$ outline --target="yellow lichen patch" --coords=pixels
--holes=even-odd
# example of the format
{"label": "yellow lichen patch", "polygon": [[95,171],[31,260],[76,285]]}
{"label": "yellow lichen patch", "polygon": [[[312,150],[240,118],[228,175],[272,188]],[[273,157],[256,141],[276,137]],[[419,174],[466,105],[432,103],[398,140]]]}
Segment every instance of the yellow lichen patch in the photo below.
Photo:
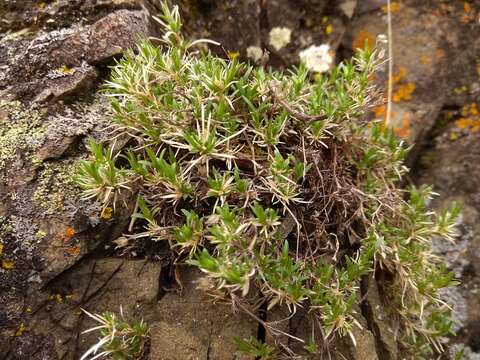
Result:
{"label": "yellow lichen patch", "polygon": [[367,46],[371,48],[375,45],[375,36],[368,32],[368,31],[363,30],[359,32],[355,38],[352,43],[352,48],[355,49],[362,49],[366,47]]}
{"label": "yellow lichen patch", "polygon": [[397,127],[394,128],[395,133],[400,137],[403,138],[408,138],[411,134],[411,124],[410,115],[408,114],[404,114],[402,118],[401,125]]}
{"label": "yellow lichen patch", "polygon": [[[391,2],[390,7],[390,12],[393,13],[400,11],[401,7],[402,7],[400,3],[393,1],[395,2]],[[384,13],[388,13],[388,7],[389,6],[385,5],[381,7],[381,9]]]}
{"label": "yellow lichen patch", "polygon": [[305,19],[305,26],[308,28],[312,28],[315,24],[315,20],[313,18],[309,17]]}
{"label": "yellow lichen patch", "polygon": [[459,136],[458,133],[454,132],[450,132],[452,133],[449,133],[449,138],[452,142],[453,141],[457,140]]}
{"label": "yellow lichen patch", "polygon": [[227,55],[230,60],[235,60],[239,58],[240,54],[240,52],[236,51],[229,51],[228,50]]}
{"label": "yellow lichen patch", "polygon": [[462,86],[454,88],[454,90],[453,90],[456,95],[460,95],[463,94],[468,91],[468,87],[465,85]]}
{"label": "yellow lichen patch", "polygon": [[57,69],[57,72],[64,75],[70,75],[74,73],[75,71],[75,69],[71,68],[66,65],[63,65]]}
{"label": "yellow lichen patch", "polygon": [[58,303],[64,302],[62,301],[64,300],[61,294],[57,293],[58,294],[51,295],[49,299],[52,300],[54,300]]}
{"label": "yellow lichen patch", "polygon": [[13,269],[15,264],[13,260],[8,258],[2,260],[2,268],[6,270],[10,270]]}
{"label": "yellow lichen patch", "polygon": [[2,244],[0,244],[0,255],[4,254],[3,253],[4,245]]}
{"label": "yellow lichen patch", "polygon": [[393,102],[409,101],[412,99],[412,95],[416,88],[415,84],[411,82],[408,82],[408,83],[400,85],[397,86],[392,98]]}
{"label": "yellow lichen patch", "polygon": [[466,130],[475,133],[480,131],[480,117],[478,108],[476,102],[471,104],[465,105],[462,109],[460,113],[462,117],[455,121],[456,127],[462,130]]}
{"label": "yellow lichen patch", "polygon": [[328,35],[332,33],[333,29],[333,27],[330,23],[329,25],[327,25],[325,29],[325,33]]}
{"label": "yellow lichen patch", "polygon": [[21,336],[24,332],[26,329],[25,325],[23,324],[25,323],[21,323],[17,330],[16,329],[15,336],[17,337]]}
{"label": "yellow lichen patch", "polygon": [[40,240],[44,239],[47,235],[47,233],[46,232],[42,230],[38,230],[35,235],[35,237],[39,240]]}
{"label": "yellow lichen patch", "polygon": [[107,220],[111,218],[113,214],[113,210],[112,207],[105,207],[102,211],[100,217],[105,220]]}

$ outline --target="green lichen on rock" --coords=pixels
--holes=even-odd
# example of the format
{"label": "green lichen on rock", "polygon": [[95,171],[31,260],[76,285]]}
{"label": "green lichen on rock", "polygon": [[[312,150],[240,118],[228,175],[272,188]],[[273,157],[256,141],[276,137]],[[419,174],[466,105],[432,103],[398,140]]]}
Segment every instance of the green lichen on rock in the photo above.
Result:
{"label": "green lichen on rock", "polygon": [[72,179],[71,175],[75,170],[75,164],[67,162],[45,162],[43,165],[43,169],[39,171],[37,178],[38,178],[38,184],[32,198],[33,202],[38,205],[48,214],[54,214],[65,210],[65,201],[68,199],[75,199],[79,193]]}
{"label": "green lichen on rock", "polygon": [[28,109],[24,108],[19,101],[11,102],[0,101],[0,169],[2,180],[6,181],[6,176],[4,172],[8,163],[14,158],[16,153],[20,152],[25,155],[30,153],[39,146],[40,141],[45,131],[41,120],[42,114],[42,110]]}
{"label": "green lichen on rock", "polygon": [[10,235],[15,232],[15,228],[8,217],[4,216],[0,216],[0,241],[3,241]]}

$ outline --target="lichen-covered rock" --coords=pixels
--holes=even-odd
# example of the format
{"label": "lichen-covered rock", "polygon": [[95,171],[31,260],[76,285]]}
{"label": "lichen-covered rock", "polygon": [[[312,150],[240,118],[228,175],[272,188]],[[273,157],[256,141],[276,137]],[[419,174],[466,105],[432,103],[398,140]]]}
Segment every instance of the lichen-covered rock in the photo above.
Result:
{"label": "lichen-covered rock", "polygon": [[159,289],[160,264],[141,260],[130,260],[111,258],[105,259],[89,259],[81,262],[64,273],[53,281],[43,290],[26,299],[24,313],[25,327],[22,336],[16,336],[12,344],[12,349],[22,349],[26,340],[32,343],[36,353],[18,354],[16,359],[50,359],[59,358],[77,360],[97,339],[97,334],[80,335],[80,333],[97,324],[83,313],[81,308],[93,313],[101,313],[107,311],[120,312],[120,306],[127,319],[142,319],[147,306],[155,303]]}
{"label": "lichen-covered rock", "polygon": [[68,28],[62,28],[48,32],[42,31],[38,33],[25,33],[17,37],[12,35],[6,36],[0,40],[0,49],[8,55],[0,61],[0,68],[5,69],[0,87],[0,94],[11,99],[34,100],[38,102],[84,93],[92,89],[97,82],[98,73],[94,66],[111,61],[114,57],[122,54],[126,49],[134,47],[138,39],[150,35],[150,22],[148,13],[144,10],[117,10],[111,14],[107,15],[91,25],[81,25],[77,23]]}
{"label": "lichen-covered rock", "polygon": [[415,180],[419,184],[433,184],[434,190],[442,196],[432,202],[432,208],[438,209],[448,202],[456,201],[460,204],[462,215],[461,222],[459,227],[460,235],[455,242],[449,245],[436,244],[435,251],[446,259],[449,267],[461,281],[460,286],[445,293],[445,298],[453,301],[453,306],[460,324],[458,341],[477,352],[480,345],[479,341],[480,305],[479,299],[480,285],[480,254],[478,250],[480,246],[480,224],[478,220],[480,216],[480,151],[478,134],[466,131],[453,138],[450,134],[458,134],[458,129],[454,123],[448,123],[436,138],[432,140],[431,147],[420,158],[416,170],[417,175]]}
{"label": "lichen-covered rock", "polygon": [[[122,234],[133,209],[134,199],[123,199],[132,206],[120,208],[113,216],[111,209],[103,209],[95,202],[81,200],[80,191],[74,184],[72,178],[78,161],[85,157],[85,146],[88,136],[102,138],[106,137],[105,126],[110,115],[108,101],[93,90],[99,85],[105,65],[128,48],[133,47],[138,37],[149,35],[150,27],[147,13],[138,1],[64,1],[50,2],[40,5],[36,2],[21,2],[1,5],[0,13],[5,14],[0,31],[7,29],[12,31],[1,35],[0,44],[0,193],[0,353],[19,358],[29,359],[33,358],[52,359],[57,357],[55,349],[63,343],[48,332],[41,333],[42,326],[32,320],[25,299],[40,297],[40,289],[50,290],[48,284],[94,251],[103,250],[103,244],[113,240]],[[66,352],[73,358],[72,349]],[[78,329],[70,329],[77,335]],[[21,26],[31,26],[21,30]]]}
{"label": "lichen-covered rock", "polygon": [[18,1],[14,0],[0,2],[0,13],[2,17],[0,24],[0,34],[10,31],[14,32],[29,28],[33,30],[39,29],[50,30],[71,26],[73,23],[78,24],[88,24],[93,22],[118,9],[138,9],[142,3],[137,0],[66,0],[48,1],[26,0]]}
{"label": "lichen-covered rock", "polygon": [[[391,123],[397,134],[412,143],[422,144],[444,105],[451,106],[461,100],[456,93],[460,83],[475,84],[478,80],[476,69],[477,54],[480,48],[478,38],[480,33],[478,27],[472,26],[474,20],[465,19],[465,10],[462,3],[422,2],[408,1],[404,2],[392,2],[393,64],[393,101]],[[343,41],[344,46],[352,49],[364,47],[366,41],[373,46],[379,34],[387,34],[387,14],[386,1],[365,1],[358,5],[358,14]],[[387,106],[383,105],[374,110],[377,118],[385,118]],[[387,79],[387,66],[377,80],[386,87]],[[416,156],[415,149],[411,158]],[[476,12],[472,8],[470,13]]]}
{"label": "lichen-covered rock", "polygon": [[[0,207],[0,324],[0,343],[9,345],[7,339],[19,332],[22,326],[30,326],[23,322],[25,308],[21,305],[28,293],[33,293],[102,244],[121,235],[132,209],[125,208],[117,212],[114,218],[106,218],[97,204],[80,200],[79,190],[73,185],[72,176],[78,160],[82,157],[82,140],[86,134],[101,133],[102,118],[96,111],[104,112],[102,102],[97,99],[66,109],[60,103],[55,107],[42,109],[37,107],[27,108],[17,102],[3,103],[2,108],[5,112],[1,129],[0,144],[4,145],[0,163],[0,196],[2,200]],[[77,145],[70,148],[62,140],[65,133],[78,139]],[[75,120],[65,121],[67,114],[72,116]],[[51,160],[56,157],[61,159]]]}

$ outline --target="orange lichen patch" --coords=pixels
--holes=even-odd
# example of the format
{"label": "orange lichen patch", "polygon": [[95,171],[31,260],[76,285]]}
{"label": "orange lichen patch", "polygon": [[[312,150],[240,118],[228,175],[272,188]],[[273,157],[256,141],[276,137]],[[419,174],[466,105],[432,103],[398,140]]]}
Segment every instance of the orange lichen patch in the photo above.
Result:
{"label": "orange lichen patch", "polygon": [[69,247],[67,250],[68,253],[73,256],[78,256],[80,254],[81,250],[82,249],[78,246],[71,246],[73,247]]}
{"label": "orange lichen patch", "polygon": [[[393,1],[395,2],[391,2],[390,7],[390,12],[393,13],[400,11],[401,7],[402,7],[400,3]],[[384,13],[388,13],[388,7],[389,6],[385,5],[381,7],[381,9]]]}
{"label": "orange lichen patch", "polygon": [[386,107],[385,105],[382,105],[375,107],[373,110],[376,118],[383,118],[386,113]]}
{"label": "orange lichen patch", "polygon": [[333,27],[330,23],[329,25],[327,25],[325,29],[325,33],[328,35],[332,33],[333,29]]}
{"label": "orange lichen patch", "polygon": [[75,230],[71,227],[67,227],[67,229],[66,229],[64,234],[64,238],[68,240],[74,237],[75,233]]}
{"label": "orange lichen patch", "polygon": [[100,216],[102,219],[107,220],[111,218],[113,214],[113,209],[111,207],[107,207],[103,209]]}
{"label": "orange lichen patch", "polygon": [[473,116],[475,117],[479,115],[478,109],[476,103],[472,103],[468,105],[463,106],[461,112],[462,117]]}
{"label": "orange lichen patch", "polygon": [[65,242],[69,241],[74,237],[76,233],[73,227],[67,227],[64,231],[60,232],[57,236],[57,238],[61,241]]}
{"label": "orange lichen patch", "polygon": [[463,12],[460,16],[460,21],[463,23],[468,23],[473,20],[474,20],[475,16],[472,6],[469,1],[464,1],[463,6]]}
{"label": "orange lichen patch", "polygon": [[476,67],[477,75],[480,76],[480,62],[478,61],[477,60]]}
{"label": "orange lichen patch", "polygon": [[473,104],[465,105],[462,109],[460,113],[462,117],[455,121],[455,124],[457,128],[475,133],[480,131],[480,116],[478,108],[476,103],[471,103]]}
{"label": "orange lichen patch", "polygon": [[397,135],[402,138],[408,138],[411,134],[411,124],[410,115],[408,114],[404,114],[402,118],[401,125],[402,126],[395,127],[394,130]]}
{"label": "orange lichen patch", "polygon": [[397,103],[403,101],[408,101],[412,99],[412,95],[416,88],[415,84],[411,82],[404,84],[398,86],[392,97],[393,102]]}
{"label": "orange lichen patch", "polygon": [[375,36],[368,32],[364,30],[363,30],[359,32],[355,38],[352,43],[352,48],[355,49],[359,48],[362,49],[366,47],[367,44],[371,49],[375,44]]}
{"label": "orange lichen patch", "polygon": [[400,66],[397,73],[392,76],[392,80],[394,84],[399,82],[405,78],[408,72],[406,68],[402,66]]}
{"label": "orange lichen patch", "polygon": [[13,260],[7,258],[2,260],[2,265],[3,269],[8,270],[9,270],[13,269],[15,264]]}
{"label": "orange lichen patch", "polygon": [[424,56],[421,56],[420,60],[421,64],[426,65],[430,65],[432,61],[428,56],[422,55]]}
{"label": "orange lichen patch", "polygon": [[435,56],[437,60],[443,59],[445,56],[445,50],[441,48],[437,48],[435,52]]}

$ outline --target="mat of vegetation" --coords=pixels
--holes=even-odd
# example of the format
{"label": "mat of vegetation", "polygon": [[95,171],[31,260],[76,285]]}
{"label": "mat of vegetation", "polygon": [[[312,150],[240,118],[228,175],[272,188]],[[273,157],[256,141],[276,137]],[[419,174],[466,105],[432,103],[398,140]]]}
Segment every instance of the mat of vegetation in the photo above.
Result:
{"label": "mat of vegetation", "polygon": [[[440,353],[453,325],[451,309],[439,296],[439,290],[453,284],[453,276],[431,252],[431,241],[436,236],[452,242],[458,206],[437,215],[426,208],[432,194],[429,188],[402,189],[398,186],[407,170],[402,162],[409,151],[382,122],[369,121],[368,110],[382,101],[371,81],[375,70],[385,59],[380,49],[358,51],[352,61],[339,64],[329,74],[313,74],[303,65],[283,73],[220,58],[199,50],[208,40],[189,41],[182,37],[178,8],[169,9],[164,3],[163,14],[158,20],[165,28],[164,38],[141,42],[136,52],[130,52],[114,67],[107,87],[115,115],[108,145],[90,141],[91,158],[80,164],[76,178],[86,197],[99,199],[105,206],[120,207],[127,192],[137,194],[136,213],[120,246],[133,247],[141,241],[168,242],[178,263],[185,262],[198,267],[208,276],[202,287],[218,300],[231,302],[233,307],[255,317],[276,340],[277,350],[292,355],[292,351],[280,335],[286,336],[276,325],[257,318],[258,310],[265,303],[269,309],[285,304],[293,315],[300,306],[316,318],[314,332],[327,340],[337,336],[350,336],[355,343],[352,327],[362,327],[354,318],[361,302],[360,283],[369,273],[382,280],[381,285],[390,313],[400,324],[397,339],[406,357],[421,358]],[[256,341],[238,341],[244,351],[262,355],[273,350]],[[305,343],[307,351],[314,353],[320,349],[311,339],[294,339]]]}

